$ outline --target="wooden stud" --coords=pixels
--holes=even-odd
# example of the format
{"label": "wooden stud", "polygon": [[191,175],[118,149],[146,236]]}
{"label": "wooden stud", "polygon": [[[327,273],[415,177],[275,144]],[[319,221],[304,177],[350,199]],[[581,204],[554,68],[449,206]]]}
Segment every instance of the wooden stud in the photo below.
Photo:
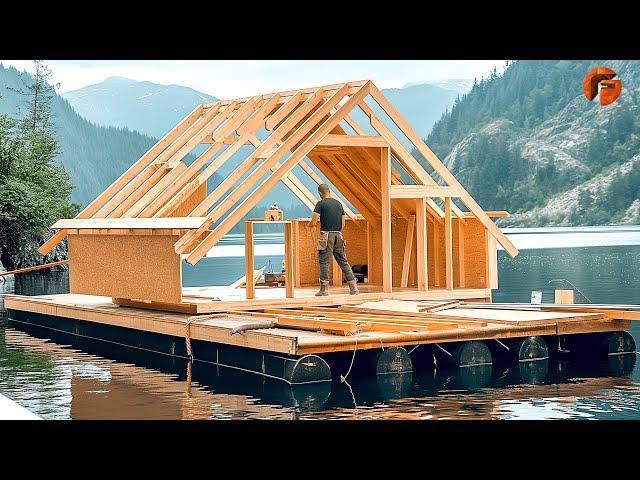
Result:
{"label": "wooden stud", "polygon": [[488,270],[487,281],[488,282],[487,287],[493,289],[498,289],[498,275],[497,252],[497,244],[496,239],[490,232],[486,232],[487,238],[487,266]]}
{"label": "wooden stud", "polygon": [[383,275],[382,283],[383,287],[383,292],[392,292],[392,264],[391,229],[391,200],[390,196],[391,178],[391,169],[390,148],[380,148],[381,179],[382,213],[381,225],[382,231],[382,251],[381,251]]}
{"label": "wooden stud", "polygon": [[[418,290],[428,290],[428,269],[427,246],[427,234],[426,199],[421,198],[416,200],[416,266],[417,286]],[[435,260],[437,257],[433,256]],[[434,248],[436,245],[434,242]]]}
{"label": "wooden stud", "polygon": [[514,257],[518,254],[518,250],[513,244],[485,213],[477,203],[458,181],[455,177],[444,165],[425,143],[422,139],[400,115],[392,105],[377,88],[373,83],[371,89],[371,95],[378,104],[398,127],[402,131],[445,182],[459,190],[460,197],[463,202],[476,216],[489,231],[501,244],[510,256]]}
{"label": "wooden stud", "polygon": [[446,287],[449,291],[453,289],[453,277],[452,266],[453,262],[452,255],[452,230],[451,207],[451,197],[445,197],[445,225],[444,229],[445,257],[445,273]]}
{"label": "wooden stud", "polygon": [[286,222],[284,225],[284,235],[285,257],[285,278],[286,298],[294,298],[294,280],[295,276],[294,263],[294,247],[293,241],[292,226],[291,222]]}
{"label": "wooden stud", "polygon": [[407,227],[405,238],[405,243],[403,259],[403,264],[401,282],[401,287],[405,288],[408,286],[410,263],[412,255],[413,247],[414,229],[416,221],[416,215],[410,215]]}
{"label": "wooden stud", "polygon": [[255,286],[253,282],[254,262],[254,250],[253,227],[253,222],[245,222],[245,236],[244,240],[245,244],[245,279],[249,279],[246,282],[246,298],[251,299],[255,298]]}
{"label": "wooden stud", "polygon": [[411,199],[425,197],[425,198],[432,197],[438,197],[442,198],[447,197],[458,197],[457,189],[450,187],[415,185],[393,185],[391,188],[391,199],[400,199],[404,198]]}

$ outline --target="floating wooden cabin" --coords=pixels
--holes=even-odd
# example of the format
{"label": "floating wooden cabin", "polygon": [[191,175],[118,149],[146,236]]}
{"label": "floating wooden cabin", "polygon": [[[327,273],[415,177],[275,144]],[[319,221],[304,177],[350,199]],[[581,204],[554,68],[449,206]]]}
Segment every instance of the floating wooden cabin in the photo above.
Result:
{"label": "floating wooden cabin", "polygon": [[[137,161],[74,219],[61,219],[52,226],[58,232],[39,249],[44,255],[66,236],[69,243],[70,292],[113,297],[116,303],[153,304],[196,312],[222,311],[234,297],[217,291],[214,300],[183,291],[180,258],[195,266],[215,244],[251,211],[279,181],[312,210],[318,198],[295,173],[296,166],[314,184],[326,182],[355,208],[346,208],[349,218],[344,232],[351,264],[368,264],[368,283],[363,290],[377,298],[391,298],[395,292],[425,299],[461,298],[491,299],[491,288],[497,288],[497,242],[513,257],[519,251],[490,219],[505,212],[485,212],[474,200],[371,81],[360,81],[242,98],[200,105]],[[314,243],[316,233],[304,228],[305,220],[282,220],[285,237],[285,256],[289,280],[281,298],[309,298],[319,279]],[[256,148],[212,191],[207,193],[207,180],[245,144]],[[245,298],[279,303],[274,292],[257,292],[248,281]],[[247,222],[247,274],[253,278],[252,222]],[[183,162],[185,156],[201,143],[208,146],[190,166]],[[424,167],[405,144],[410,142],[426,163]],[[380,117],[386,114],[396,126],[397,135]],[[341,286],[340,270],[335,268],[333,285]],[[355,114],[368,120],[360,125]],[[458,199],[465,212],[453,201]]]}
{"label": "floating wooden cabin", "polygon": [[[70,294],[33,297],[11,296],[5,300],[10,319],[69,332],[240,368],[297,383],[330,380],[330,369],[340,364],[340,354],[363,349],[373,356],[376,373],[409,371],[414,359],[404,347],[417,354],[416,346],[429,344],[429,360],[437,345],[460,365],[492,361],[488,343],[497,341],[517,359],[545,357],[547,348],[544,338],[583,333],[604,333],[612,353],[636,351],[632,337],[625,331],[640,314],[630,308],[583,310],[578,307],[568,310],[481,308],[497,285],[497,243],[512,257],[519,252],[491,219],[507,212],[485,212],[370,80],[227,100],[198,106],[127,170],[74,219],[61,219],[51,227],[57,231],[39,250],[44,255],[67,236],[69,248]],[[307,219],[272,220],[284,229],[286,288],[259,288],[254,285],[253,227],[263,219],[247,219],[245,224],[246,284],[189,289],[182,286],[182,258],[194,266],[280,182],[312,210],[317,200],[315,189],[307,186],[326,182],[346,201],[348,220],[344,231],[350,263],[368,265],[367,282],[359,286],[362,294],[351,296],[334,267],[331,295],[317,298],[318,274],[315,232],[303,226]],[[207,180],[247,144],[254,150],[210,192]],[[201,143],[207,147],[189,166],[182,159]]]}

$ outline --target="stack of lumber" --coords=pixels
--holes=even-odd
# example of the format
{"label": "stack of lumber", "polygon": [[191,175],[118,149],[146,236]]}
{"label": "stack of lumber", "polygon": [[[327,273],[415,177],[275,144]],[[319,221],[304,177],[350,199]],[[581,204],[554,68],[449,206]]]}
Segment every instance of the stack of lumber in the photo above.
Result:
{"label": "stack of lumber", "polygon": [[[277,322],[277,325],[285,328],[290,327],[314,328],[324,333],[339,335],[352,335],[364,332],[389,332],[394,333],[445,330],[464,328],[469,326],[478,327],[486,326],[486,320],[448,319],[429,312],[393,310],[389,310],[394,306],[388,305],[384,302],[368,302],[362,306],[338,307],[304,307],[300,309],[276,308],[263,310],[259,312],[251,311],[233,311],[227,312],[235,318],[242,316],[249,318],[262,318],[266,321]],[[421,301],[420,308],[435,308],[449,306],[451,302],[434,302],[426,306]],[[371,304],[376,304],[374,309]]]}

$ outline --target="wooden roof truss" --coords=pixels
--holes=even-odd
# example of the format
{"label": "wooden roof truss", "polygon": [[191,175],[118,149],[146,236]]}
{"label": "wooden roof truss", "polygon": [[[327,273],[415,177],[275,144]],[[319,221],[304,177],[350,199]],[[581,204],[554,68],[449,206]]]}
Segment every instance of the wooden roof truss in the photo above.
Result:
{"label": "wooden roof truss", "polygon": [[[426,198],[427,213],[441,223],[446,214],[433,199],[441,198],[461,221],[473,214],[512,257],[519,252],[482,209],[371,81],[355,81],[334,85],[241,98],[199,105],[151,148],[73,220],[61,220],[51,227],[58,230],[39,250],[44,256],[72,229],[137,228],[183,228],[185,232],[174,245],[177,254],[187,254],[187,262],[195,264],[280,181],[311,210],[318,199],[292,171],[297,166],[317,184],[324,182],[304,157],[309,160],[359,212],[369,222],[379,222],[382,215],[381,164],[374,148],[389,147],[391,155],[416,184],[405,185],[398,170],[391,168],[391,196],[393,213],[408,219],[416,197]],[[211,192],[184,218],[174,217],[177,208],[245,144],[255,149]],[[438,184],[366,102],[368,98],[373,99],[415,147],[446,185]],[[377,136],[368,135],[350,114],[358,107],[366,116]],[[186,165],[182,159],[201,143],[207,146],[191,165]],[[457,197],[470,211],[462,212],[450,198]],[[357,135],[347,135],[340,122],[351,128]],[[347,207],[347,214],[354,219],[357,214]]]}

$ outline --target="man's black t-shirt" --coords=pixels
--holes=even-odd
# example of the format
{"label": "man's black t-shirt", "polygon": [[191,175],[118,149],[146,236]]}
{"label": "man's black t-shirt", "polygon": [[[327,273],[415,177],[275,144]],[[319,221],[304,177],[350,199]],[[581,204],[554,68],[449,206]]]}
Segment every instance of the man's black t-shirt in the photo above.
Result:
{"label": "man's black t-shirt", "polygon": [[342,217],[344,214],[344,210],[341,202],[333,198],[323,198],[316,204],[314,212],[320,214],[320,225],[322,231],[341,231],[342,227]]}

